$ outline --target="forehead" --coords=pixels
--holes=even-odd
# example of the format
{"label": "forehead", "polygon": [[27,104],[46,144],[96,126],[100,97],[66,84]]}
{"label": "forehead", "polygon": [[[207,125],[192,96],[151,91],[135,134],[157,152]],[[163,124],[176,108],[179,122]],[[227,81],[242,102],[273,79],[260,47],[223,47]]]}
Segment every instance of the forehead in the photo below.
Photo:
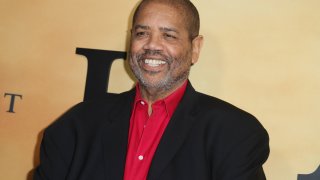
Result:
{"label": "forehead", "polygon": [[176,28],[184,28],[186,27],[184,17],[183,19],[183,14],[179,9],[169,5],[169,4],[154,2],[147,2],[149,3],[142,4],[137,15],[134,23],[133,26],[139,25],[154,26],[173,26]]}

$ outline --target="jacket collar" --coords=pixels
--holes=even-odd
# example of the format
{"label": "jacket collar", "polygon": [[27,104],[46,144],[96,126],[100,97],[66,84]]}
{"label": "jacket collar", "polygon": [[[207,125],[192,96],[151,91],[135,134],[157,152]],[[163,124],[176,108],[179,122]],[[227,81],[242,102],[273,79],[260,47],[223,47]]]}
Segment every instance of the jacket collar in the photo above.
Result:
{"label": "jacket collar", "polygon": [[182,145],[186,138],[193,124],[195,119],[196,109],[197,106],[195,106],[197,97],[195,91],[189,81],[184,95],[181,101],[173,115],[161,139],[152,161],[151,168],[150,166],[148,177],[147,179],[151,180],[156,179],[160,176],[162,172],[174,157],[177,152]]}

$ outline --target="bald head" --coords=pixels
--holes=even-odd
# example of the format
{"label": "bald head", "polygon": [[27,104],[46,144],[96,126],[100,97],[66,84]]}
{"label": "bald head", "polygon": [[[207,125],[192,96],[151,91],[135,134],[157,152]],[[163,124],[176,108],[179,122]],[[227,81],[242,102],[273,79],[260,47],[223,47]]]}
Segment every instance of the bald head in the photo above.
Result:
{"label": "bald head", "polygon": [[192,40],[193,39],[199,35],[200,23],[199,14],[196,8],[190,1],[191,0],[142,0],[138,6],[134,13],[133,20],[133,24],[135,24],[136,20],[139,15],[140,11],[150,3],[155,3],[164,4],[174,8],[180,13],[181,13],[182,17],[181,21],[183,21],[189,34],[189,38]]}

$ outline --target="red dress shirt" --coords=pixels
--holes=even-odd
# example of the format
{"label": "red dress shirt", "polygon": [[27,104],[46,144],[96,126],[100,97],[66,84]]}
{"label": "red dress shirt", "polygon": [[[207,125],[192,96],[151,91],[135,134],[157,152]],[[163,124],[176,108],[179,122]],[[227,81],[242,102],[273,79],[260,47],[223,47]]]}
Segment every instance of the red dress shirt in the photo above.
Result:
{"label": "red dress shirt", "polygon": [[128,140],[128,148],[127,152],[124,176],[124,180],[145,180],[147,176],[150,166],[152,160],[163,133],[165,129],[183,95],[186,88],[187,80],[183,85],[171,94],[165,98],[157,101],[152,104],[152,113],[149,117],[148,112],[148,105],[146,101],[142,99],[141,94],[139,87],[139,84],[137,84],[134,105],[130,120],[130,124]]}

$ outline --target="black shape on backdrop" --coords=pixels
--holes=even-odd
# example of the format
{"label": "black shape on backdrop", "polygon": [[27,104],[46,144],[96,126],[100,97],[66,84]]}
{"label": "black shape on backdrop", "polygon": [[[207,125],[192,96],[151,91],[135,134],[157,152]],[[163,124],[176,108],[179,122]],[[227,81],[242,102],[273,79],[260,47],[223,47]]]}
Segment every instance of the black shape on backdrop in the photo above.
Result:
{"label": "black shape on backdrop", "polygon": [[310,174],[299,174],[298,176],[298,180],[320,180],[320,165],[316,170],[316,171]]}
{"label": "black shape on backdrop", "polygon": [[15,99],[16,97],[20,97],[20,99],[22,99],[22,95],[18,94],[6,93],[5,92],[4,97],[9,96],[11,96],[10,102],[9,109],[7,112],[11,113],[15,113],[14,110]]}
{"label": "black shape on backdrop", "polygon": [[125,60],[126,58],[127,52],[117,51],[104,50],[94,49],[80,48],[76,48],[76,54],[82,55],[86,57],[88,62],[87,71],[86,83],[85,87],[84,100],[85,101],[92,99],[97,99],[105,94],[108,88],[108,84],[109,80],[111,66],[114,60],[118,59],[122,59]]}

